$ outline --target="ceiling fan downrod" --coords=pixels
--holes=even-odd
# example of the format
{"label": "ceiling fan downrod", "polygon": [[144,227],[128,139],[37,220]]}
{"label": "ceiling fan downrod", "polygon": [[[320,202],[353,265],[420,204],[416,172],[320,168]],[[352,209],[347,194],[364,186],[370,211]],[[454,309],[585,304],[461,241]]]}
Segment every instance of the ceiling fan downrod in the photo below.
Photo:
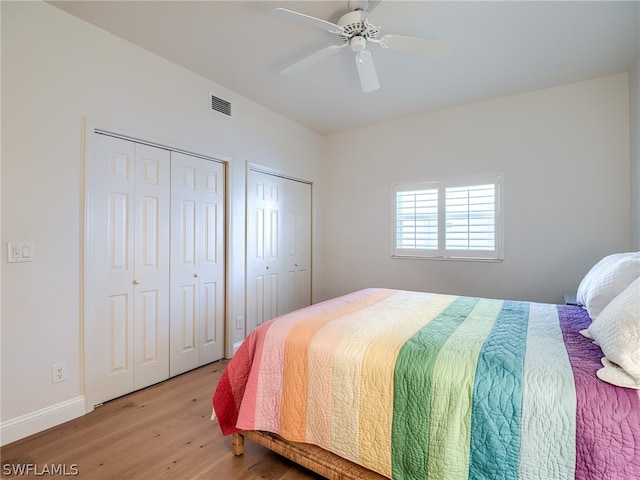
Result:
{"label": "ceiling fan downrod", "polygon": [[369,5],[369,1],[367,0],[349,0],[348,5],[349,10],[350,10],[354,11],[359,10],[363,11],[368,9]]}

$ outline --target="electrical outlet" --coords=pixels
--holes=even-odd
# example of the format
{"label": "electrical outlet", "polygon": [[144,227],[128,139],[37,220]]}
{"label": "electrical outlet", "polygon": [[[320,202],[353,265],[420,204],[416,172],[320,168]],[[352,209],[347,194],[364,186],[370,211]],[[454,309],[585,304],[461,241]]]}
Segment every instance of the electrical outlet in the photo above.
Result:
{"label": "electrical outlet", "polygon": [[61,363],[52,365],[52,383],[56,384],[68,380],[67,373],[67,365],[66,361]]}
{"label": "electrical outlet", "polygon": [[244,317],[242,316],[240,316],[235,318],[235,329],[238,330],[242,330],[244,327]]}

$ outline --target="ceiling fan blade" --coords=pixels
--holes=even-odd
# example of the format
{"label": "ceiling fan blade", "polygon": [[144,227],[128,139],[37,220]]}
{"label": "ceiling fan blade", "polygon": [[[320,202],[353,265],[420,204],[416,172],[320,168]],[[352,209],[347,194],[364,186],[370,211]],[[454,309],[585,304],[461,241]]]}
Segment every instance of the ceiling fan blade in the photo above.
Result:
{"label": "ceiling fan blade", "polygon": [[447,58],[453,53],[454,47],[451,43],[422,38],[390,34],[380,38],[379,43],[383,48],[409,53],[428,56],[436,58]]}
{"label": "ceiling fan blade", "polygon": [[337,46],[333,45],[316,52],[281,71],[280,73],[285,76],[292,76],[321,60],[337,52],[348,44]]}
{"label": "ceiling fan blade", "polygon": [[376,90],[380,88],[380,86],[372,56],[370,51],[366,50],[363,50],[357,54],[355,60],[363,93],[368,93]]}
{"label": "ceiling fan blade", "polygon": [[306,26],[323,30],[333,33],[337,33],[342,31],[342,29],[339,25],[301,13],[282,8],[277,8],[271,11],[271,15],[277,18],[286,20]]}

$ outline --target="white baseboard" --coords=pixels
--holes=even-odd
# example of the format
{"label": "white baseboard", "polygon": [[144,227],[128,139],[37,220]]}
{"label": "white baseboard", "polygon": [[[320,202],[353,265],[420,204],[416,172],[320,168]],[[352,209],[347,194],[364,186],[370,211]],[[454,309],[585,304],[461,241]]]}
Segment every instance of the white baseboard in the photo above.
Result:
{"label": "white baseboard", "polygon": [[0,424],[0,445],[5,445],[42,431],[78,417],[85,414],[85,401],[84,396],[79,396],[63,402],[5,421]]}

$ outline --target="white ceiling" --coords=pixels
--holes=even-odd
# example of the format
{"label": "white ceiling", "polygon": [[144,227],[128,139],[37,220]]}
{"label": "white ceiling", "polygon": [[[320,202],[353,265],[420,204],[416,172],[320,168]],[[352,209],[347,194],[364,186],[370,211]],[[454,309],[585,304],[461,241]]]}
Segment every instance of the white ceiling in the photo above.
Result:
{"label": "white ceiling", "polygon": [[347,1],[51,1],[58,7],[290,118],[322,134],[327,134],[461,104],[565,84],[628,71],[639,46],[640,1],[630,1],[418,1],[390,0],[374,2],[370,20],[381,27],[381,35],[392,33],[447,41],[455,45],[454,55],[447,59],[434,59],[382,49],[377,45],[370,45],[381,86],[378,91],[362,94],[352,52],[347,48],[321,61],[294,77],[284,77],[278,72],[307,55],[340,41],[334,34],[273,18],[269,13],[273,8],[282,7],[334,22],[348,10]]}

